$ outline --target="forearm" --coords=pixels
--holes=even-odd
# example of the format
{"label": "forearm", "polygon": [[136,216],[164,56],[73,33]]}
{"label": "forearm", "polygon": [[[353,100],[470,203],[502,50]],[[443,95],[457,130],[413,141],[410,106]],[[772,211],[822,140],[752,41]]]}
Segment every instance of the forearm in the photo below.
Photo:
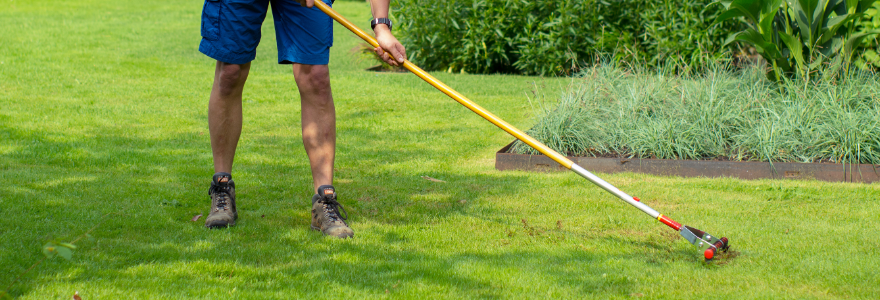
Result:
{"label": "forearm", "polygon": [[376,53],[387,63],[396,66],[405,62],[406,58],[405,47],[392,35],[390,25],[375,19],[384,18],[388,18],[389,12],[390,0],[369,0],[371,5],[371,12],[375,21],[370,25],[374,25],[373,30],[379,46],[375,48]]}
{"label": "forearm", "polygon": [[371,11],[373,18],[388,18],[389,12],[390,0],[370,0],[371,4]]}

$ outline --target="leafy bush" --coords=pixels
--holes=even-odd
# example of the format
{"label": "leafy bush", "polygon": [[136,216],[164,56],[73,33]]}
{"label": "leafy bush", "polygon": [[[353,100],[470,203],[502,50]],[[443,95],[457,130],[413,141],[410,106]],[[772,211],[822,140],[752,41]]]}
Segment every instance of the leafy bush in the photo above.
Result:
{"label": "leafy bush", "polygon": [[855,51],[870,32],[856,32],[856,28],[865,13],[876,0],[721,0],[726,9],[718,18],[717,23],[732,19],[739,19],[750,26],[745,30],[732,34],[726,43],[738,41],[750,44],[771,64],[771,72],[767,74],[772,80],[781,81],[783,76],[799,75],[809,79],[813,72],[828,69],[823,73],[827,76],[836,74],[838,70],[848,69]]}
{"label": "leafy bush", "polygon": [[[880,39],[878,34],[870,34],[865,38],[865,42],[859,52],[859,56],[856,61],[856,64],[863,69],[880,69],[880,46]],[[880,30],[880,2],[874,2],[873,7],[866,10],[861,22],[858,24],[860,32],[868,33]]]}
{"label": "leafy bush", "polygon": [[517,0],[457,0],[443,1],[421,0],[395,0],[393,4],[396,9],[400,40],[407,48],[411,60],[426,69],[473,73],[493,73],[554,74],[570,72],[583,62],[602,54],[613,54],[617,59],[636,63],[647,62],[649,66],[658,66],[670,57],[678,57],[691,64],[701,64],[718,57],[724,39],[731,28],[737,30],[745,27],[735,22],[726,23],[718,29],[709,26],[723,8],[719,5],[709,6],[711,0],[698,0],[685,2],[670,0],[565,0],[548,2]]}
{"label": "leafy bush", "polygon": [[710,26],[720,13],[723,8],[708,1],[654,0],[656,1],[646,1],[646,6],[643,12],[639,15],[641,19],[640,28],[635,28],[640,34],[644,57],[642,59],[648,61],[649,66],[659,66],[671,60],[678,61],[687,66],[701,68],[708,66],[722,58],[724,41],[731,31],[745,29],[744,25],[736,22],[725,22],[720,26]]}
{"label": "leafy bush", "polygon": [[[780,86],[765,79],[762,70],[754,67],[737,73],[722,65],[699,75],[676,75],[666,69],[650,72],[604,65],[583,70],[570,89],[559,100],[557,106],[544,108],[529,134],[560,153],[578,156],[616,156],[670,159],[712,159],[770,161],[858,163],[880,164],[880,78],[867,73],[855,71],[839,82],[815,81],[786,81]],[[516,153],[538,154],[536,150],[518,141],[511,150]]]}

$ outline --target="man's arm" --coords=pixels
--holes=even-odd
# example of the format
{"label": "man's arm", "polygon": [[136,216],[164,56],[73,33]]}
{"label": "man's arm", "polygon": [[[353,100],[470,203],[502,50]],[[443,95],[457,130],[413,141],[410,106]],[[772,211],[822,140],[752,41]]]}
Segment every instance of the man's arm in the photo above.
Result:
{"label": "man's arm", "polygon": [[[387,64],[397,66],[405,61],[406,55],[404,47],[393,35],[390,28],[385,24],[379,24],[375,25],[374,32],[380,47],[373,49]],[[389,12],[389,4],[390,0],[371,0],[371,12],[374,18],[388,18]],[[394,59],[391,58],[392,55]]]}
{"label": "man's arm", "polygon": [[[391,65],[397,66],[404,62],[406,55],[404,47],[393,35],[387,25],[383,24],[377,24],[374,29],[374,33],[378,42],[380,47],[374,49],[377,55],[387,63]],[[370,0],[371,12],[374,18],[388,18],[389,12],[389,4],[390,0]],[[314,6],[314,0],[297,0],[300,4],[310,8]],[[394,59],[390,58],[393,54]]]}

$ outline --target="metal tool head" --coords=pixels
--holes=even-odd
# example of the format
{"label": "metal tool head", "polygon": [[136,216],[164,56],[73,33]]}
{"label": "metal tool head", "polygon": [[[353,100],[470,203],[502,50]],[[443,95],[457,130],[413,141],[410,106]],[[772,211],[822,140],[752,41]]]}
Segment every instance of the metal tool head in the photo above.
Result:
{"label": "metal tool head", "polygon": [[688,226],[683,226],[680,231],[680,234],[689,242],[701,249],[705,249],[704,254],[705,259],[708,261],[714,258],[716,253],[726,251],[729,247],[727,238],[723,237],[719,238],[711,235],[701,230]]}

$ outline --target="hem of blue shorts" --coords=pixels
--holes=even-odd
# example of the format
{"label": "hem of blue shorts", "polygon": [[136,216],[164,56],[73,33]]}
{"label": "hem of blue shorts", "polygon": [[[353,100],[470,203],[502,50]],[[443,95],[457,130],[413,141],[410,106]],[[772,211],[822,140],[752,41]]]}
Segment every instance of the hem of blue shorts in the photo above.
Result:
{"label": "hem of blue shorts", "polygon": [[329,52],[328,55],[293,55],[279,56],[278,64],[292,64],[294,63],[310,65],[325,65],[329,64]]}
{"label": "hem of blue shorts", "polygon": [[254,60],[256,55],[257,54],[237,54],[229,52],[214,46],[208,39],[202,38],[199,47],[199,51],[204,54],[214,59],[225,63],[234,64],[245,64]]}

